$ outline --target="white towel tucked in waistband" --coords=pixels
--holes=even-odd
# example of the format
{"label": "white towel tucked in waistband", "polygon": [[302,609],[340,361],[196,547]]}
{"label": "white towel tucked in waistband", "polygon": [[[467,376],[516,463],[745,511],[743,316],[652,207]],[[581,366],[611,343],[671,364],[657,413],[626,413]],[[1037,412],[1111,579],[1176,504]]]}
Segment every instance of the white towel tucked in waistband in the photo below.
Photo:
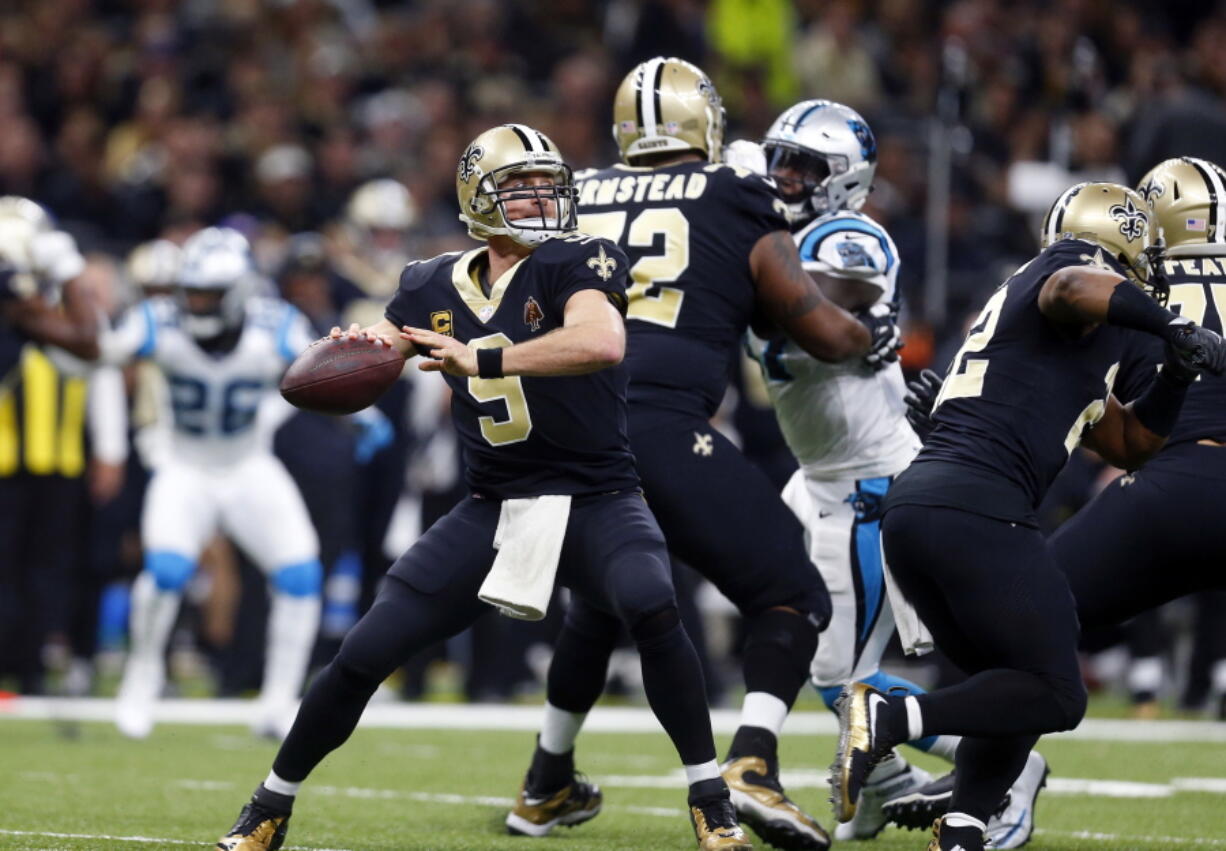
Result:
{"label": "white towel tucked in waistband", "polygon": [[493,544],[498,552],[490,571],[478,592],[479,599],[498,608],[502,615],[525,620],[541,620],[545,615],[552,593],[562,545],[568,522],[571,499],[569,495],[545,495],[536,497],[504,500]]}
{"label": "white towel tucked in waistband", "polygon": [[930,633],[919,617],[915,609],[898,587],[888,567],[883,565],[886,593],[890,603],[901,645],[906,655],[922,655],[931,651],[935,645]]}

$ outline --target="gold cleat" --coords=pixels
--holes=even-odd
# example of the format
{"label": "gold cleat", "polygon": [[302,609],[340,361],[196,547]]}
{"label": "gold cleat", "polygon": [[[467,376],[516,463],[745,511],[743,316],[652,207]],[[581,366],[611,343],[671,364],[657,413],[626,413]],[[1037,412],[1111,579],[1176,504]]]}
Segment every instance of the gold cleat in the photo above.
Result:
{"label": "gold cleat", "polygon": [[933,836],[927,847],[927,851],[985,851],[987,838],[985,833],[974,825],[958,826],[945,825],[945,816],[934,821],[932,826]]}
{"label": "gold cleat", "polygon": [[690,816],[700,851],[752,851],[753,847],[737,820],[736,812],[728,798],[718,797],[690,807]]}
{"label": "gold cleat", "polygon": [[860,794],[873,768],[884,759],[891,757],[894,743],[883,732],[878,716],[889,704],[885,695],[878,690],[861,682],[855,682],[844,687],[835,705],[839,719],[840,733],[835,762],[831,766],[832,803],[836,819],[840,822],[848,822],[854,817]]}
{"label": "gold cleat", "polygon": [[551,795],[533,796],[528,790],[526,777],[512,811],[507,815],[505,823],[510,834],[538,837],[546,836],[555,826],[574,826],[594,818],[601,810],[603,797],[598,785],[587,782],[583,775],[576,773],[571,784]]}
{"label": "gold cleat", "polygon": [[275,851],[282,846],[287,832],[288,814],[279,814],[252,802],[244,806],[235,824],[226,835],[219,839],[215,847],[221,851]]}
{"label": "gold cleat", "polygon": [[731,802],[740,821],[745,822],[765,843],[783,851],[823,851],[830,847],[831,839],[819,823],[788,798],[777,779],[770,773],[767,763],[763,758],[750,756],[728,761],[722,768],[721,773],[729,789]]}

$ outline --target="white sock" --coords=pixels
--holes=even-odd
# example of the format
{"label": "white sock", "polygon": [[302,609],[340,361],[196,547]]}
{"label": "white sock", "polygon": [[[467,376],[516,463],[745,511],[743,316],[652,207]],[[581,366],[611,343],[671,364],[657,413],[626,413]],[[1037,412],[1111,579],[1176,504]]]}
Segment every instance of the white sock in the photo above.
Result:
{"label": "white sock", "polygon": [[961,736],[940,735],[936,737],[931,747],[928,748],[926,752],[932,755],[953,763],[957,748],[961,741]]}
{"label": "white sock", "polygon": [[131,593],[131,612],[129,622],[129,653],[127,663],[129,671],[154,672],[159,683],[164,677],[164,653],[179,610],[181,595],[175,592],[159,590],[151,573],[143,570],[133,585]]}
{"label": "white sock", "polygon": [[914,741],[923,737],[923,726],[921,710],[915,696],[907,696],[904,701],[907,710],[908,730],[908,741]]}
{"label": "white sock", "polygon": [[700,781],[716,779],[721,776],[718,764],[714,759],[705,763],[694,765],[685,765],[684,768],[688,784],[692,785]]}
{"label": "white sock", "polygon": [[948,826],[953,828],[966,827],[976,827],[982,832],[986,832],[986,823],[964,813],[954,812],[946,814],[943,819],[943,823]]}
{"label": "white sock", "polygon": [[765,692],[749,692],[744,698],[739,725],[765,728],[778,737],[788,714],[788,708],[785,702],[776,696]]}
{"label": "white sock", "polygon": [[265,711],[283,711],[297,700],[305,677],[319,626],[321,602],[318,595],[302,597],[278,592],[273,594],[266,636],[266,661],[260,701]]}
{"label": "white sock", "polygon": [[280,778],[275,772],[271,771],[263,784],[267,790],[275,793],[290,796],[296,796],[302,784],[301,782],[290,782]]}
{"label": "white sock", "polygon": [[571,713],[556,707],[547,702],[538,742],[541,749],[551,754],[560,755],[570,752],[574,748],[576,740],[586,717],[586,713]]}

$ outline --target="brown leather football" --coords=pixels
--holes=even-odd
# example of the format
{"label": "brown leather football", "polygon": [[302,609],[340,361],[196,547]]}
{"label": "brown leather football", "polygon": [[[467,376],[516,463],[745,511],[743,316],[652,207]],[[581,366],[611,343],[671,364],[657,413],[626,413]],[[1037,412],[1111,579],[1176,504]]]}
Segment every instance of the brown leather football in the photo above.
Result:
{"label": "brown leather football", "polygon": [[344,337],[338,340],[324,339],[309,347],[298,356],[282,377],[280,391],[283,397],[296,407],[321,413],[337,415],[353,413],[372,404],[392,385],[401,374],[406,359],[395,348],[373,343],[364,338],[354,340]]}

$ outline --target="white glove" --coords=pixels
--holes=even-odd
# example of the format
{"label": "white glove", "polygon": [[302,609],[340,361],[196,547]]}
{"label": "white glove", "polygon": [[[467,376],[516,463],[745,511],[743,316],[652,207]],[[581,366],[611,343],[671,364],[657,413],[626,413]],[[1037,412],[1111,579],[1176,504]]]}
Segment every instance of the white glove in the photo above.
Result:
{"label": "white glove", "polygon": [[765,153],[761,145],[755,142],[747,140],[736,140],[725,146],[723,150],[723,160],[725,164],[743,168],[755,174],[763,176],[767,176],[767,165]]}

